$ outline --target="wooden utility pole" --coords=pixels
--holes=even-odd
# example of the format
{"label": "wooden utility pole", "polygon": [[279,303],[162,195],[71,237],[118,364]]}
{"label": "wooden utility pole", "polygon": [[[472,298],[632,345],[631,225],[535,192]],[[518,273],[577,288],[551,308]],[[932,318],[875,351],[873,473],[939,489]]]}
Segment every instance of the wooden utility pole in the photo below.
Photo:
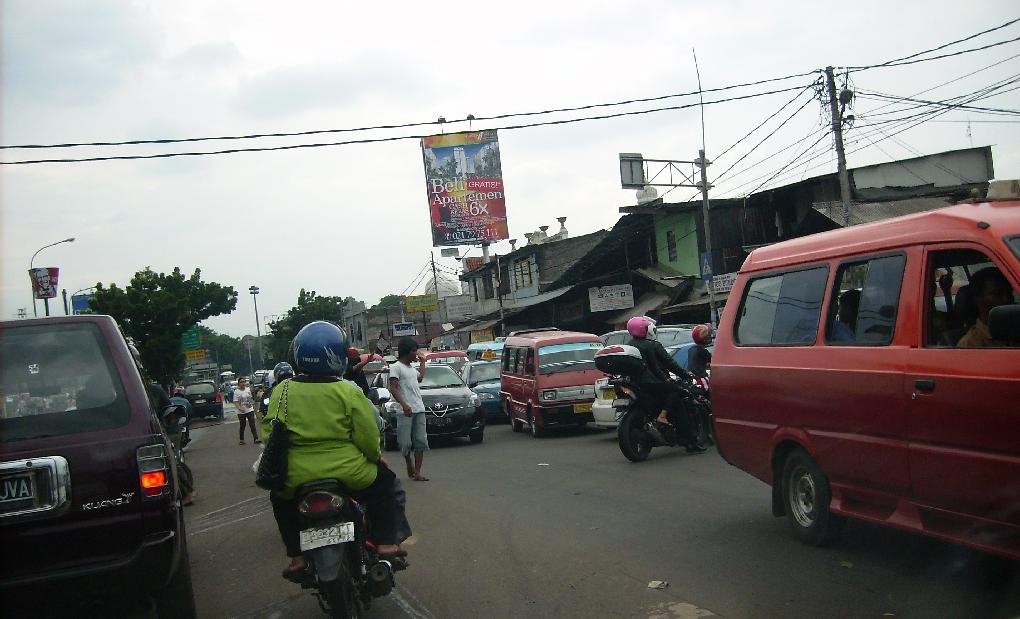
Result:
{"label": "wooden utility pole", "polygon": [[702,274],[707,284],[707,289],[709,296],[710,320],[714,329],[718,324],[718,317],[712,278],[714,277],[714,265],[711,236],[710,205],[708,193],[710,186],[707,180],[707,166],[711,163],[706,160],[705,152],[702,148],[699,152],[699,158],[695,163],[700,169],[700,182],[699,186],[701,190],[703,203],[703,214],[706,252],[708,257],[710,272]]}
{"label": "wooden utility pole", "polygon": [[829,65],[825,70],[830,112],[832,120],[832,130],[834,135],[839,179],[843,209],[844,227],[850,227],[851,198],[849,178],[846,163],[842,130],[842,113],[840,109],[839,96],[837,95],[834,77],[834,68]]}

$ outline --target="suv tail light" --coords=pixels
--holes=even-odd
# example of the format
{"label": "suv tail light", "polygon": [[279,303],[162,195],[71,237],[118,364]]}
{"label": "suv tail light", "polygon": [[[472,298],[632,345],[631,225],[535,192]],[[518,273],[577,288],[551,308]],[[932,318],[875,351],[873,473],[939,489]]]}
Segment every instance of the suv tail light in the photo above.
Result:
{"label": "suv tail light", "polygon": [[137,453],[139,481],[143,497],[150,498],[160,497],[166,493],[169,489],[171,479],[169,470],[170,462],[164,445],[151,445],[138,448]]}
{"label": "suv tail light", "polygon": [[299,512],[303,515],[313,517],[329,516],[339,513],[343,505],[343,498],[336,494],[323,491],[316,491],[305,496],[298,505]]}
{"label": "suv tail light", "polygon": [[223,393],[218,391],[217,391],[215,395],[215,400],[218,404],[219,403],[223,402]]}

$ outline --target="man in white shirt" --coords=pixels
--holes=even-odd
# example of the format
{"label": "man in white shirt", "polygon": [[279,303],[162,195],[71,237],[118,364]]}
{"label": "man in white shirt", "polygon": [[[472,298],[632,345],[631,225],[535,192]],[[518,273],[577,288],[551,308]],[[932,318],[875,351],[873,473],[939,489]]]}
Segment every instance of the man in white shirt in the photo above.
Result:
{"label": "man in white shirt", "polygon": [[[419,384],[424,378],[425,368],[425,360],[419,351],[419,346],[413,339],[404,337],[398,344],[398,359],[389,367],[389,390],[393,398],[402,407],[402,414],[397,414],[397,438],[406,463],[409,478],[416,481],[429,481],[421,473],[424,452],[429,449],[427,436],[425,407],[420,393]],[[416,371],[410,364],[416,360],[420,363]]]}

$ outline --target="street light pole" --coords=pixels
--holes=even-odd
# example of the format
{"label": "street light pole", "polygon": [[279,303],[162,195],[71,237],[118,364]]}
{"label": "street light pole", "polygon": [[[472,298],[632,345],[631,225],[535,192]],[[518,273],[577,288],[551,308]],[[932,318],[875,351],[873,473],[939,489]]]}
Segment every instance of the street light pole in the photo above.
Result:
{"label": "street light pole", "polygon": [[257,295],[260,291],[259,287],[253,285],[249,287],[249,292],[252,294],[254,303],[257,333],[258,351],[258,356],[260,363],[260,370],[263,363],[262,347],[260,322],[259,319],[257,303]]}
{"label": "street light pole", "polygon": [[[59,244],[73,242],[75,241],[75,237],[71,237],[44,246],[38,249],[33,255],[30,261],[30,272],[34,267],[34,259],[42,250]],[[34,285],[33,287],[32,296],[33,314],[36,318],[38,316],[36,307]],[[49,315],[48,306],[48,299],[45,299],[46,314]]]}

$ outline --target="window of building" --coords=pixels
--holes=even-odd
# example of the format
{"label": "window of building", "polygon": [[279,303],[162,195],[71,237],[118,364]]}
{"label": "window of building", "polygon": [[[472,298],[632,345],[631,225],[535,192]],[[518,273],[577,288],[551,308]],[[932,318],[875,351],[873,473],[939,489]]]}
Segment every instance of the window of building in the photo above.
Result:
{"label": "window of building", "polygon": [[838,274],[830,303],[830,308],[826,339],[830,344],[855,345],[888,345],[892,340],[905,261],[905,255],[895,255],[842,265]]}
{"label": "window of building", "polygon": [[525,289],[533,286],[533,278],[530,257],[514,262],[514,272],[515,284],[517,289]]}
{"label": "window of building", "polygon": [[765,277],[754,280],[750,283],[738,315],[736,341],[743,345],[783,345],[810,344],[815,342],[828,272],[827,266]]}
{"label": "window of building", "polygon": [[493,277],[491,274],[487,274],[487,275],[483,277],[484,295],[484,299],[490,299],[494,298],[494,292]]}
{"label": "window of building", "polygon": [[478,282],[478,278],[473,278],[471,281],[471,285],[473,296],[473,300],[476,302],[480,301],[480,298]]}
{"label": "window of building", "polygon": [[668,251],[669,261],[674,262],[678,261],[678,253],[676,241],[676,236],[674,230],[668,230],[666,234],[666,242]]}

